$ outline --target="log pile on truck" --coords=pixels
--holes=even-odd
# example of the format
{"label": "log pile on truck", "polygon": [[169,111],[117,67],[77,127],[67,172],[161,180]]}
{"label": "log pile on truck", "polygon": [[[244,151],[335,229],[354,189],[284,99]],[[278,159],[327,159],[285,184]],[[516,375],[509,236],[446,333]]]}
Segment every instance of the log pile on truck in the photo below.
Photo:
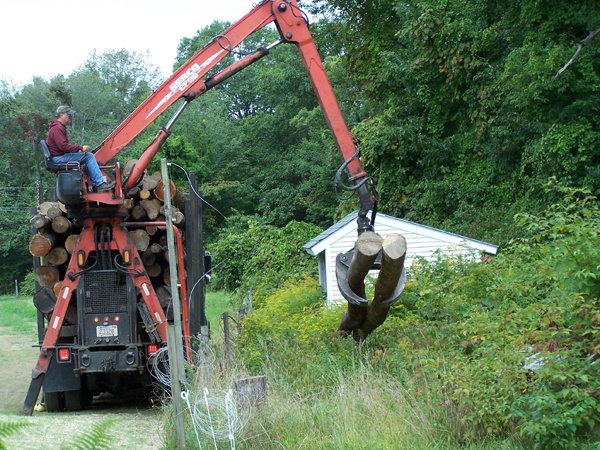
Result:
{"label": "log pile on truck", "polygon": [[[67,218],[67,207],[59,201],[45,201],[38,205],[36,214],[31,217],[30,224],[34,231],[29,243],[29,250],[32,256],[42,258],[43,263],[35,269],[35,279],[40,288],[34,296],[34,305],[49,318],[54,308],[70,258],[77,243],[82,227],[80,221]],[[167,245],[166,228],[151,223],[165,221],[164,210],[164,186],[160,172],[145,174],[138,185],[130,189],[122,204],[128,213],[127,222],[140,222],[140,227],[129,230],[129,236],[138,251],[158,297],[161,306],[166,313],[170,313],[169,309],[171,298],[171,286]],[[176,187],[173,182],[169,182],[172,201],[173,223],[183,231],[185,223],[184,207],[185,197]],[[77,318],[75,307],[71,304],[64,319],[71,324],[76,324]],[[132,160],[126,164],[125,170],[136,161]]]}

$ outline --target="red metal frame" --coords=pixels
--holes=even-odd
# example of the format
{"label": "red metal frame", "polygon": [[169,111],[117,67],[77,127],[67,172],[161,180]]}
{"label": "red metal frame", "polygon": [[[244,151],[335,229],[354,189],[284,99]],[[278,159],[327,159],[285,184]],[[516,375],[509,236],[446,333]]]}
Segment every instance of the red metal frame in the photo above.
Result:
{"label": "red metal frame", "polygon": [[82,179],[83,187],[83,197],[86,202],[97,202],[110,205],[119,205],[123,204],[124,196],[123,194],[120,167],[118,161],[114,164],[110,165],[100,165],[100,169],[103,171],[106,169],[114,169],[115,187],[109,191],[98,193],[91,191],[84,179]]}
{"label": "red metal frame", "polygon": [[113,217],[112,218],[96,219],[89,218],[85,219],[83,229],[71,257],[55,307],[42,343],[41,349],[37,364],[34,370],[34,379],[38,375],[47,371],[52,353],[56,345],[68,306],[79,281],[80,268],[77,259],[79,254],[83,253],[85,261],[90,253],[95,251],[93,234],[95,224],[102,222],[112,224],[113,237],[110,243],[110,250],[117,250],[122,256],[125,249],[131,253],[131,261],[128,267],[132,272],[130,276],[138,289],[151,314],[154,323],[163,343],[167,342],[167,334],[166,329],[167,321],[135,245],[130,241],[128,233],[120,226],[123,218]]}
{"label": "red metal frame", "polygon": [[[189,313],[187,293],[187,285],[186,280],[184,255],[183,240],[181,232],[175,225],[172,225],[177,243],[177,263],[179,268],[178,273],[178,281],[180,285],[181,292],[182,320],[183,335],[188,361],[192,362],[192,350],[190,338],[191,337],[189,319]],[[124,224],[127,226],[130,225],[138,227],[155,226],[162,227],[166,227],[167,223],[163,221],[136,222]]]}

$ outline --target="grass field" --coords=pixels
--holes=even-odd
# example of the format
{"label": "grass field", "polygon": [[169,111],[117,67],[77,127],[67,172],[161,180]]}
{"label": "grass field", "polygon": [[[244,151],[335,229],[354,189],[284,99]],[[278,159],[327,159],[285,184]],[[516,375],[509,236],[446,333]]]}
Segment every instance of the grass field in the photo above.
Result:
{"label": "grass field", "polygon": [[0,296],[0,327],[6,327],[11,333],[28,334],[35,328],[36,314],[36,310],[30,296]]}
{"label": "grass field", "polygon": [[31,371],[35,365],[38,350],[32,346],[36,341],[36,310],[33,305],[32,298],[28,296],[0,296],[0,364],[2,368],[0,372],[0,413],[14,414],[20,410],[31,375]]}
{"label": "grass field", "polygon": [[227,293],[221,291],[213,292],[208,291],[206,298],[206,315],[211,324],[215,324],[221,320],[221,315],[225,312],[234,313],[235,309],[233,302],[233,298]]}

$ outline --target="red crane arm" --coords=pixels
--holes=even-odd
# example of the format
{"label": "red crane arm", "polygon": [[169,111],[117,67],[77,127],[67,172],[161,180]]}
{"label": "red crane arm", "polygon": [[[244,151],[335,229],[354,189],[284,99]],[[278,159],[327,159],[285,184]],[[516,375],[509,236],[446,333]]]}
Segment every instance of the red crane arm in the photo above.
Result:
{"label": "red crane arm", "polygon": [[95,156],[100,164],[104,164],[114,157],[121,151],[171,105],[183,96],[195,91],[199,91],[199,85],[203,84],[202,78],[231,50],[242,42],[247,36],[269,24],[274,19],[269,2],[265,2],[254,9],[195,54],[178,69],[155,91],[142,103],[105,139],[95,151]]}
{"label": "red crane arm", "polygon": [[[356,180],[356,189],[361,203],[361,217],[365,217],[366,211],[376,209],[376,193],[360,162],[357,145],[346,124],[305,19],[295,0],[264,0],[250,12],[197,52],[122,122],[102,143],[94,152],[99,164],[105,164],[117,154],[178,99],[185,98],[186,102],[181,109],[190,101],[267,54],[270,48],[263,48],[233,64],[212,77],[205,79],[206,74],[223,58],[249,35],[273,22],[281,35],[281,42],[294,43],[298,49],[325,117],[344,161],[344,167],[348,172],[350,180]],[[169,134],[169,125],[161,130],[142,156],[125,184],[126,189],[132,186],[150,163],[153,157]]]}

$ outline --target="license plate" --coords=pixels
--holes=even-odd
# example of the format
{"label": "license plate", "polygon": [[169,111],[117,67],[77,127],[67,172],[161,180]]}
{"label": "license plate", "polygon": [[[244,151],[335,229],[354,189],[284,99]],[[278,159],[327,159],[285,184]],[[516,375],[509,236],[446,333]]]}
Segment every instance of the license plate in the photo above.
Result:
{"label": "license plate", "polygon": [[97,337],[114,337],[118,336],[118,329],[117,325],[110,325],[108,326],[98,326],[96,327],[96,331]]}

